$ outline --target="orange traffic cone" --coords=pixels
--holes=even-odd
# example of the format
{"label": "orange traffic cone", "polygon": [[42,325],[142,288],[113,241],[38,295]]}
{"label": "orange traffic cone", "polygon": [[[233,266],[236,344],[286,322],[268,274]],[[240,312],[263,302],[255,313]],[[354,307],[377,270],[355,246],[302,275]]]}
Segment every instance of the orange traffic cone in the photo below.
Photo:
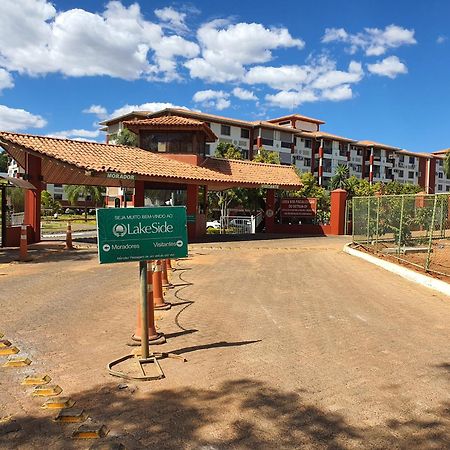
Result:
{"label": "orange traffic cone", "polygon": [[[147,279],[147,311],[149,324],[148,331],[149,342],[153,344],[161,344],[166,342],[166,340],[163,333],[158,333],[156,330],[154,312],[153,287],[153,271],[151,262],[148,262]],[[132,340],[136,342],[140,342],[142,334],[142,327],[141,314],[140,303],[138,302],[136,330],[133,336],[132,335]]]}
{"label": "orange traffic cone", "polygon": [[66,238],[66,242],[65,249],[69,250],[73,250],[74,248],[72,242],[72,234],[71,223],[69,220],[67,223]]}
{"label": "orange traffic cone", "polygon": [[172,283],[170,283],[168,277],[167,262],[168,260],[166,259],[164,260],[162,260],[162,286],[168,288],[166,289],[171,289],[174,287]]}
{"label": "orange traffic cone", "polygon": [[162,267],[161,260],[156,260],[154,265],[153,278],[153,295],[154,305],[155,309],[160,310],[167,310],[171,308],[171,304],[164,301],[162,286]]}

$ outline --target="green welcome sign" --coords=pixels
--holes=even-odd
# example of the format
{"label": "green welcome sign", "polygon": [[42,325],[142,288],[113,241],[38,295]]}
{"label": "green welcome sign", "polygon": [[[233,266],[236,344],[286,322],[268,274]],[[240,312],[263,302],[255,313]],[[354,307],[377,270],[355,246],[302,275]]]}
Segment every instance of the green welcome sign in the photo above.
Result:
{"label": "green welcome sign", "polygon": [[182,206],[172,207],[145,207],[123,208],[105,208],[97,209],[97,230],[99,263],[107,263],[141,261],[170,258],[186,257],[188,253],[186,208]]}

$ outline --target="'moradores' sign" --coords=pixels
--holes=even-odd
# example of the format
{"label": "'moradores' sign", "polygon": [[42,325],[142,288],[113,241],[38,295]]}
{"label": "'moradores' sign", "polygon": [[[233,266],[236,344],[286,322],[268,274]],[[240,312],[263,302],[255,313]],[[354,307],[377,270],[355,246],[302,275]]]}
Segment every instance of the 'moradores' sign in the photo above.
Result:
{"label": "'moradores' sign", "polygon": [[108,263],[138,261],[171,258],[187,257],[188,252],[187,243],[186,208],[181,206],[173,207],[103,208],[97,210],[97,221],[98,251],[100,263]]}

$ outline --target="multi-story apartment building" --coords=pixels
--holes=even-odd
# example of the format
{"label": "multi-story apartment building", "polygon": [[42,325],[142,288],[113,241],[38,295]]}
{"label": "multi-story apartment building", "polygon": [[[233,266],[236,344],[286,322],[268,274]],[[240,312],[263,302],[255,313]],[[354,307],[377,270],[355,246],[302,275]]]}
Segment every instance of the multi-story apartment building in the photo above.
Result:
{"label": "multi-story apartment building", "polygon": [[150,118],[173,115],[200,120],[206,123],[218,138],[215,142],[205,144],[205,155],[212,155],[220,142],[230,143],[240,148],[244,158],[252,159],[255,153],[261,147],[278,152],[282,164],[294,164],[302,172],[309,171],[316,176],[320,185],[327,186],[338,165],[343,164],[349,167],[351,176],[367,179],[370,183],[396,181],[403,183],[412,183],[421,185],[428,193],[450,191],[450,180],[446,179],[442,169],[444,156],[449,149],[433,153],[415,153],[396,147],[372,141],[354,139],[340,136],[323,131],[319,128],[325,121],[297,114],[293,114],[265,121],[247,121],[176,108],[169,108],[158,112],[135,112],[103,122],[108,142],[113,141],[115,136],[123,127],[123,122],[135,119]]}
{"label": "multi-story apartment building", "polygon": [[[298,114],[294,114],[264,121],[247,121],[178,108],[169,108],[157,112],[137,111],[102,122],[107,142],[113,143],[117,135],[125,127],[124,122],[168,116],[176,116],[200,121],[207,125],[217,138],[201,144],[204,148],[204,156],[214,155],[218,143],[230,143],[241,149],[244,158],[252,159],[260,147],[279,153],[281,164],[294,165],[302,172],[310,172],[316,176],[320,185],[327,187],[338,165],[348,165],[351,175],[367,180],[372,183],[394,181],[418,184],[428,193],[450,192],[450,180],[444,175],[443,162],[450,149],[429,153],[416,153],[373,141],[352,139],[323,131],[320,128],[324,121]],[[121,197],[123,202],[132,202],[133,192],[112,187],[108,193],[113,198]],[[65,204],[67,199],[62,185],[48,185],[47,189],[55,198]],[[21,170],[13,160],[9,168],[9,175],[14,176]],[[166,152],[164,145],[156,145],[152,151]],[[188,149],[180,149],[188,153]]]}

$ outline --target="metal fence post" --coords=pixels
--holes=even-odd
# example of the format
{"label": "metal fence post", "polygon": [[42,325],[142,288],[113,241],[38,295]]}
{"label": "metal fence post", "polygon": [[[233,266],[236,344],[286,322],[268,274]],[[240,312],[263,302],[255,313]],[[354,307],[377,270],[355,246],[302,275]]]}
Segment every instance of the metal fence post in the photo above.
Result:
{"label": "metal fence post", "polygon": [[398,253],[400,256],[401,248],[401,243],[402,237],[403,225],[404,207],[405,195],[402,195],[401,205],[400,218],[399,228],[398,239],[399,240],[398,245]]}
{"label": "metal fence post", "polygon": [[352,242],[355,242],[355,206],[355,198],[353,198],[352,201]]}
{"label": "metal fence post", "polygon": [[425,266],[425,270],[428,271],[429,270],[431,255],[432,245],[432,241],[434,228],[436,211],[437,201],[437,195],[435,195],[434,198],[433,210],[431,223],[430,228],[430,234],[428,246],[427,257]]}
{"label": "metal fence post", "polygon": [[441,205],[440,212],[440,234],[441,238],[444,237],[445,233],[444,220],[444,198],[442,195],[440,198],[440,207]]}
{"label": "metal fence post", "polygon": [[377,198],[377,204],[376,221],[376,244],[378,244],[379,230],[379,222],[380,206],[380,202],[381,198],[379,195]]}
{"label": "metal fence post", "polygon": [[367,197],[367,244],[369,244],[370,232],[370,197],[371,196]]}

